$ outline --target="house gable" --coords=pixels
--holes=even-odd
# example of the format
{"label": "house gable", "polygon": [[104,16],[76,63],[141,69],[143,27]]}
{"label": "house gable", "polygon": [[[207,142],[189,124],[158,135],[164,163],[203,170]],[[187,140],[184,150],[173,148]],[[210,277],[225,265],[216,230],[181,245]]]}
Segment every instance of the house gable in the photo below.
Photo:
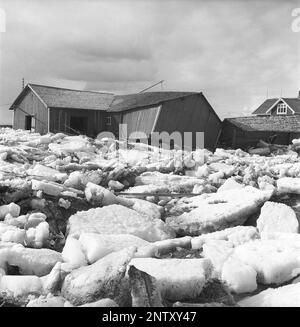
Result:
{"label": "house gable", "polygon": [[[296,97],[298,98],[282,98],[284,97],[268,99],[263,102],[252,114],[257,115],[272,115],[283,114],[287,115],[300,114],[300,96]],[[286,114],[283,109],[282,111],[281,109],[277,110],[277,105],[282,105],[286,106]]]}
{"label": "house gable", "polygon": [[29,128],[34,128],[35,131],[44,134],[48,132],[48,109],[32,89],[28,87],[21,92],[21,96],[19,96],[13,104],[10,109],[14,109],[13,128],[18,129],[27,129],[27,121],[29,117],[31,122]]}
{"label": "house gable", "polygon": [[[295,112],[283,99],[279,99],[279,101],[274,104],[267,112],[267,114],[274,115],[291,115],[295,114]],[[287,111],[283,112],[282,108],[285,108],[286,110]]]}

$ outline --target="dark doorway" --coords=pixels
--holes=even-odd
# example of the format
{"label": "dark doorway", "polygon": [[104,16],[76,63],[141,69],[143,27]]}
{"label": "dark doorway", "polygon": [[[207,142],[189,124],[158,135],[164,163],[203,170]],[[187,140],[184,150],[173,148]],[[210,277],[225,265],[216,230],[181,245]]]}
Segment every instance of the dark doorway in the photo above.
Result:
{"label": "dark doorway", "polygon": [[27,115],[25,117],[25,130],[31,130],[32,126],[32,117],[33,116]]}
{"label": "dark doorway", "polygon": [[71,131],[69,132],[74,133],[78,132],[82,134],[87,134],[87,128],[88,118],[83,116],[71,116],[70,119],[70,123]]}

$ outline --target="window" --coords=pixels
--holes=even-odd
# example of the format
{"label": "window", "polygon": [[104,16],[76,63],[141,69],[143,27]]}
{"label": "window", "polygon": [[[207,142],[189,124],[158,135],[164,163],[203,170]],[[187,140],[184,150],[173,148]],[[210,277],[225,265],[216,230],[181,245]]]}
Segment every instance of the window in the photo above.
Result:
{"label": "window", "polygon": [[287,105],[285,103],[281,103],[277,105],[277,113],[278,115],[287,114]]}
{"label": "window", "polygon": [[111,126],[111,116],[107,116],[106,119],[106,125]]}

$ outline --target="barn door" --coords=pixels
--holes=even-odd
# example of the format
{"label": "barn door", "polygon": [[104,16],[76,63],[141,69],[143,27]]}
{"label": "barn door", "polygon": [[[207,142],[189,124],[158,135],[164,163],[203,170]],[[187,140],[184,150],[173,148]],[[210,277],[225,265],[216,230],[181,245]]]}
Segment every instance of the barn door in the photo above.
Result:
{"label": "barn door", "polygon": [[76,132],[80,134],[87,134],[88,130],[88,117],[82,116],[72,116],[70,117],[70,121],[71,133],[76,133]]}
{"label": "barn door", "polygon": [[25,130],[31,130],[32,126],[32,117],[33,116],[27,115],[25,117]]}

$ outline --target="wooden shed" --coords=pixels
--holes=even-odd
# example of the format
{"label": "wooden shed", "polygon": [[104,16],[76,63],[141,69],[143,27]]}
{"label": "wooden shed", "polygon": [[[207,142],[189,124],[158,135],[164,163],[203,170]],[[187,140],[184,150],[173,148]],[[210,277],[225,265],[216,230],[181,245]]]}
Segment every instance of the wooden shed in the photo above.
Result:
{"label": "wooden shed", "polygon": [[[118,134],[118,128],[119,124],[127,124],[127,136],[131,133],[137,131],[142,131],[150,138],[153,132],[166,132],[170,134],[174,132],[180,132],[184,143],[184,132],[191,132],[192,138],[192,148],[194,149],[196,145],[196,132],[204,132],[204,142],[205,148],[212,150],[216,147],[221,131],[221,121],[212,107],[202,93],[190,92],[146,92],[142,93],[116,96],[107,112],[107,121],[111,122],[109,129],[116,135]],[[174,148],[177,145],[175,140]]]}
{"label": "wooden shed", "polygon": [[300,137],[300,115],[292,115],[288,116],[278,115],[271,115],[267,116],[254,116],[230,118],[225,119],[223,123],[222,132],[220,140],[220,146],[226,147],[246,149],[250,147],[256,146],[259,140],[263,140],[267,142],[272,142],[278,144],[290,144],[292,139]]}
{"label": "wooden shed", "polygon": [[89,136],[95,136],[105,128],[105,112],[113,100],[113,94],[93,91],[82,91],[35,84],[28,84],[22,91],[10,107],[10,110],[14,110],[13,129],[19,129],[34,130],[42,134],[50,132],[56,133],[61,132],[72,134],[85,134]]}

